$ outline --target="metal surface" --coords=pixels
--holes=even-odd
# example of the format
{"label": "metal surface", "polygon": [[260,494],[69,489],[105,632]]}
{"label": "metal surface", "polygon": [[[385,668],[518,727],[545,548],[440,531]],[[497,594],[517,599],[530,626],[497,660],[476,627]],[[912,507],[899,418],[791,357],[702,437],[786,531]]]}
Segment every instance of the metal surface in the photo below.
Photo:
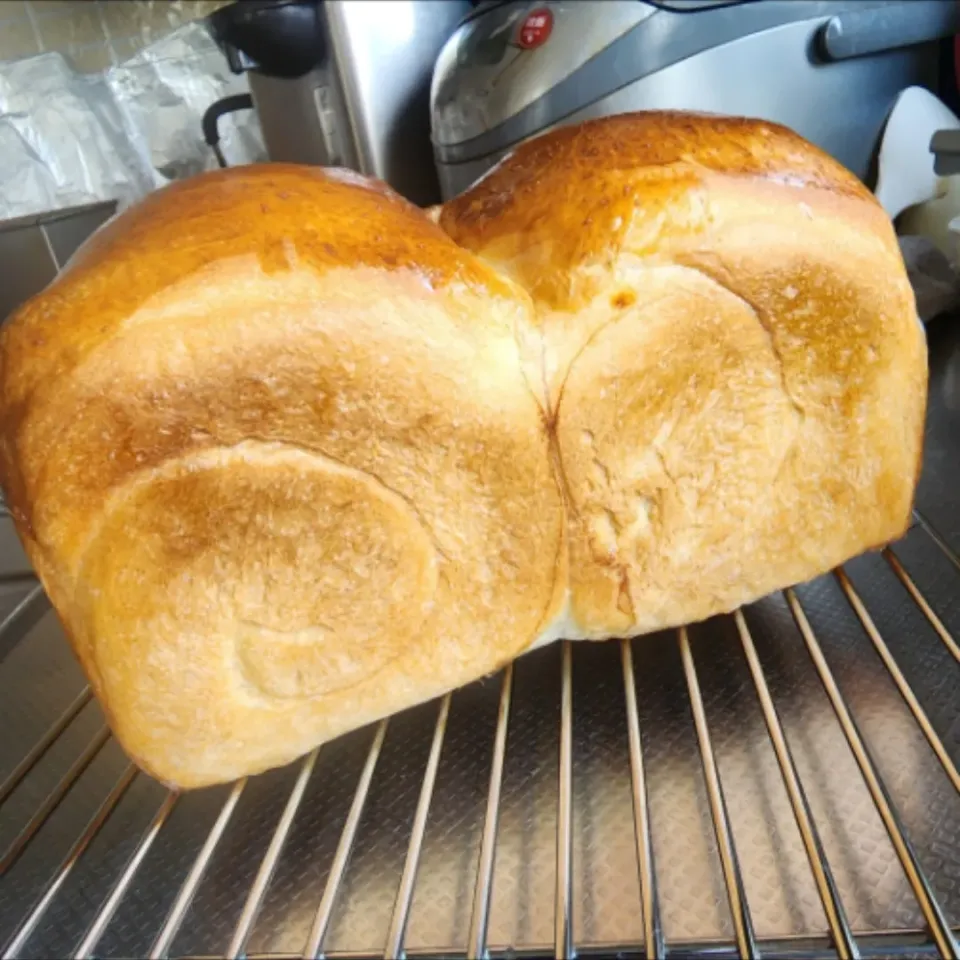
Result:
{"label": "metal surface", "polygon": [[[432,134],[440,160],[457,163],[490,152],[489,145],[502,146],[512,138],[498,127],[545,97],[554,98],[548,107],[541,102],[533,129],[555,120],[577,106],[610,92],[617,87],[617,74],[598,75],[594,84],[586,83],[580,68],[657,11],[655,7],[631,0],[594,0],[588,8],[576,0],[555,0],[548,5],[553,18],[549,41],[536,49],[523,49],[516,41],[531,5],[513,1],[469,20],[460,27],[441,51],[435,70],[431,94]],[[563,99],[562,84],[576,72],[578,83],[572,102]],[[636,69],[631,57],[622,65],[626,70]],[[521,132],[532,128],[519,126]],[[529,134],[522,132],[513,140]]]}
{"label": "metal surface", "polygon": [[[560,644],[524,656],[504,673],[324,746],[290,767],[224,787],[176,795],[138,772],[100,731],[103,721],[49,607],[31,622],[0,665],[0,955],[17,956],[457,957],[579,955],[825,957],[956,956],[960,903],[960,650],[960,484],[960,321],[950,317],[931,327],[932,372],[925,465],[913,528],[887,551],[856,559],[839,571],[726,617],[632,642]],[[19,592],[2,601],[13,610],[34,585],[14,563]]]}
{"label": "metal surface", "polygon": [[923,43],[952,35],[957,29],[957,5],[936,0],[914,0],[909,3],[887,3],[874,10],[854,10],[835,15],[822,27],[819,36],[820,53],[827,59],[841,59],[868,55],[899,47]]}
{"label": "metal surface", "polygon": [[359,169],[360,162],[348,123],[344,93],[333,62],[327,57],[323,62],[302,77],[294,79],[274,77],[254,71],[248,73],[251,91],[268,155],[274,162],[303,163]]}
{"label": "metal surface", "polygon": [[465,0],[366,0],[362,3],[328,0],[318,6],[325,51],[316,67],[299,78],[280,78],[255,70],[248,72],[250,87],[269,157],[276,161],[349,167],[380,179],[417,204],[428,206],[440,199],[430,140],[430,80],[437,55],[471,5]]}
{"label": "metal surface", "polygon": [[248,938],[261,907],[267,890],[277,866],[278,861],[301,803],[317,760],[318,750],[314,749],[301,761],[297,778],[246,899],[243,910],[235,928],[226,952],[227,957],[236,958],[242,956]]}
{"label": "metal surface", "polygon": [[245,777],[234,784],[190,871],[179,893],[149,954],[151,960],[165,956],[173,939],[177,932],[190,905],[213,853],[234,811],[247,782]]}
{"label": "metal surface", "polygon": [[420,794],[403,872],[400,883],[384,952],[386,958],[395,957],[401,955],[409,915],[426,825],[449,715],[451,694],[441,697],[439,711],[430,753],[423,779]]}
{"label": "metal surface", "polygon": [[501,693],[494,744],[485,820],[480,850],[467,948],[468,960],[476,960],[485,955],[490,905],[490,896],[493,877],[494,855],[498,829],[500,803],[513,681],[513,667],[510,663],[503,671]]}
{"label": "metal surface", "polygon": [[827,21],[857,26],[859,38],[889,36],[900,14],[921,32],[898,35],[899,40],[948,34],[960,24],[960,7],[948,0],[893,0],[874,4],[866,0],[764,0],[679,13],[630,0],[611,0],[605,30],[599,30],[593,4],[555,2],[548,5],[554,14],[553,33],[535,50],[517,50],[515,37],[529,4],[516,0],[465,23],[443,49],[434,76],[431,113],[434,148],[444,198],[460,193],[520,142],[559,125],[624,112],[655,109],[683,109],[757,117],[785,124],[827,151],[863,178],[869,178],[875,148],[894,99],[905,86],[931,86],[937,79],[937,46],[931,43],[895,50],[880,47],[870,56],[853,56],[826,62],[815,53],[817,33]]}
{"label": "metal surface", "polygon": [[323,7],[331,48],[346,101],[347,116],[361,171],[384,180],[413,202],[426,206],[438,200],[436,176],[431,160],[430,131],[430,79],[438,54],[462,17],[471,9],[465,0],[370,0],[362,3],[326,0]]}
{"label": "metal surface", "polygon": [[113,201],[109,202],[50,212],[45,214],[0,221],[0,322],[24,301],[44,288],[54,277],[86,238],[113,215],[117,205]]}
{"label": "metal surface", "polygon": [[386,721],[381,721],[368,752],[367,757],[333,861],[327,881],[303,953],[304,958],[313,958],[319,956],[331,919],[334,905],[353,847],[361,817],[363,813],[375,769],[381,753],[387,728]]}
{"label": "metal surface", "polygon": [[561,678],[561,700],[558,795],[555,894],[554,909],[554,954],[557,960],[568,960],[574,956],[571,909],[573,897],[572,878],[572,859],[573,855],[572,834],[572,752],[573,748],[572,725],[572,645],[570,641],[562,641]]}
{"label": "metal surface", "polygon": [[643,944],[646,957],[661,957],[664,951],[663,933],[656,893],[656,874],[653,861],[653,853],[649,814],[649,805],[643,761],[631,641],[624,640],[620,641],[630,756],[631,778],[635,824],[634,831],[636,840],[643,922]]}
{"label": "metal surface", "polygon": [[735,936],[735,942],[739,956],[745,960],[757,955],[757,945],[744,887],[742,872],[736,851],[730,822],[708,726],[702,695],[690,647],[687,628],[679,628],[678,635],[681,654],[705,776],[710,806]]}
{"label": "metal surface", "polygon": [[737,628],[761,705],[767,727],[799,830],[828,923],[834,946],[840,958],[858,957],[859,953],[834,879],[807,800],[764,674],[754,642],[742,611],[738,610],[734,615]]}
{"label": "metal surface", "polygon": [[907,836],[890,794],[878,772],[876,763],[838,686],[821,647],[793,590],[787,590],[786,598],[848,742],[922,912],[942,956],[956,958],[958,949],[948,922]]}

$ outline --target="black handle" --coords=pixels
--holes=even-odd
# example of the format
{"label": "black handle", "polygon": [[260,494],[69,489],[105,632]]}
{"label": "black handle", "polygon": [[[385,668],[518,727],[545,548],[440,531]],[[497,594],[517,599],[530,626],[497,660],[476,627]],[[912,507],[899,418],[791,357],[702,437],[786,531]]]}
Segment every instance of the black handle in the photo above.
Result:
{"label": "black handle", "polygon": [[896,2],[888,2],[881,5],[844,12],[833,16],[822,25],[818,32],[818,45],[824,59],[834,61],[873,54],[935,40],[952,35],[960,30],[960,5],[953,0],[903,0]]}
{"label": "black handle", "polygon": [[202,129],[205,141],[215,152],[219,165],[225,168],[227,164],[218,143],[220,139],[218,124],[219,120],[223,115],[245,109],[253,109],[253,101],[250,94],[238,94],[215,101],[205,112],[202,118]]}
{"label": "black handle", "polygon": [[231,70],[237,73],[253,68],[266,75],[292,79],[303,76],[324,60],[326,50],[320,7],[322,0],[241,0],[222,7],[211,15],[210,24],[217,43],[226,53]]}

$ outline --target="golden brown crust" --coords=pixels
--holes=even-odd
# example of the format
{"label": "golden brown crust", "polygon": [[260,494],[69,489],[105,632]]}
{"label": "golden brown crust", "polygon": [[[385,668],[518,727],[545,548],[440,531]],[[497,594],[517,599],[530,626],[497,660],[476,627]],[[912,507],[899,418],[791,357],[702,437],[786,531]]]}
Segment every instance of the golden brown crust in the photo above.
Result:
{"label": "golden brown crust", "polygon": [[[156,192],[99,230],[83,247],[44,295],[23,307],[3,342],[4,435],[15,433],[35,391],[54,390],[99,346],[110,341],[147,301],[228,261],[249,261],[266,275],[282,274],[296,264],[318,271],[357,267],[402,272],[427,288],[441,290],[453,283],[502,296],[507,289],[497,275],[457,249],[409,203],[382,184],[349,172],[271,163],[220,171],[173,184]],[[19,494],[21,483],[12,483],[12,504],[29,524],[30,506]],[[66,311],[72,316],[69,324],[61,322]]]}
{"label": "golden brown crust", "polygon": [[148,771],[179,786],[199,786],[282,763],[335,735],[471,680],[560,631],[582,638],[634,634],[709,616],[815,574],[900,534],[907,524],[920,453],[926,382],[924,339],[890,223],[857,179],[787,130],[756,121],[678,114],[613,117],[558,131],[525,145],[461,198],[423,214],[380,185],[353,174],[271,164],[207,175],[160,191],[98,233],[47,292],[30,302],[0,332],[0,475],[20,534],[122,744]]}
{"label": "golden brown crust", "polygon": [[784,127],[763,121],[677,112],[649,112],[608,117],[557,130],[523,144],[465,193],[444,205],[438,223],[466,249],[483,252],[483,257],[520,282],[533,296],[555,309],[574,309],[595,292],[589,267],[609,264],[621,249],[640,209],[645,233],[632,242],[652,252],[668,238],[697,228],[702,216],[700,183],[709,174],[817,190],[866,201],[872,210],[875,205],[867,189],[844,167]]}

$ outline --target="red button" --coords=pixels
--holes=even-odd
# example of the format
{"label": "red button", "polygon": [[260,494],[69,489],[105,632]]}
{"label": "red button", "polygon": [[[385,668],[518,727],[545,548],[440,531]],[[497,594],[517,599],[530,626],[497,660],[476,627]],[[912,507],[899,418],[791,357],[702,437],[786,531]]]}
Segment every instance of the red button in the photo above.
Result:
{"label": "red button", "polygon": [[528,14],[521,27],[518,38],[518,45],[524,49],[533,49],[545,43],[551,34],[553,26],[553,15],[549,8],[536,8]]}

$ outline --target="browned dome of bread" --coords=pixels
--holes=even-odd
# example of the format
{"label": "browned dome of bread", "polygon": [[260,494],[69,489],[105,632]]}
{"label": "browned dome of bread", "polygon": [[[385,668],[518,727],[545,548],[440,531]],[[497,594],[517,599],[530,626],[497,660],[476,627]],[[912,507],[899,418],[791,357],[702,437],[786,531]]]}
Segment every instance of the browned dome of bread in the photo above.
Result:
{"label": "browned dome of bread", "polygon": [[704,618],[823,572],[854,554],[896,538],[906,529],[920,462],[927,376],[925,340],[892,225],[871,193],[841,165],[787,129],[763,121],[668,112],[616,116],[563,128],[523,145],[466,193],[444,206],[438,221],[453,239],[531,292],[539,335],[528,339],[526,369],[542,368],[569,512],[573,628],[589,638],[643,632]]}
{"label": "browned dome of bread", "polygon": [[471,190],[428,217],[379,184],[346,172],[267,164],[206,175],[159,191],[97,233],[51,288],[22,308],[0,333],[0,474],[17,529],[123,746],[151,773],[184,787],[213,783],[281,764],[336,735],[477,678],[531,647],[555,638],[637,634],[706,617],[815,575],[904,531],[920,457],[926,381],[925,341],[891,225],[868,192],[837,164],[788,131],[761,122],[679,114],[611,117],[559,130],[521,147]]}
{"label": "browned dome of bread", "polygon": [[522,376],[513,332],[528,305],[505,283],[392,191],[351,174],[267,164],[200,177],[159,191],[100,231],[50,290],[26,305],[0,333],[0,465],[10,508],[25,545],[122,744],[146,769],[165,780],[189,788],[285,763],[332,736],[475,679],[524,651],[554,618],[565,594],[562,506],[553,475],[540,403]]}

